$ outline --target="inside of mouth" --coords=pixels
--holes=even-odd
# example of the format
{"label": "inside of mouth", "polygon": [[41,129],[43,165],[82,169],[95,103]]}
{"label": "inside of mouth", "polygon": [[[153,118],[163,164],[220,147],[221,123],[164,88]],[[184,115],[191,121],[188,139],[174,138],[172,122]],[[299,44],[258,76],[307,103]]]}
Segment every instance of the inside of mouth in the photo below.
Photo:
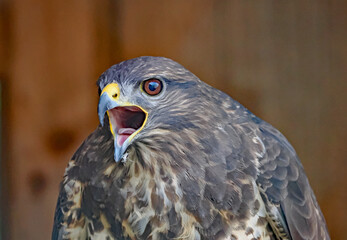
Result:
{"label": "inside of mouth", "polygon": [[117,138],[117,145],[122,146],[125,141],[135,132],[140,128],[141,128],[144,123],[146,116],[145,112],[140,109],[139,107],[135,106],[128,106],[124,107],[118,107],[108,110],[109,115],[113,132]]}

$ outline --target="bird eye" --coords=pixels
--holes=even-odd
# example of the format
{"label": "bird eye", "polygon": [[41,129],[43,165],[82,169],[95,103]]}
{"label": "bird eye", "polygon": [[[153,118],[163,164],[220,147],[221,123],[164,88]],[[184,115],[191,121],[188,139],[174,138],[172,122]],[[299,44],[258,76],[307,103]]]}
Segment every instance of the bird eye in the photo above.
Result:
{"label": "bird eye", "polygon": [[152,96],[156,95],[160,93],[162,89],[162,82],[160,80],[156,79],[149,79],[144,81],[142,87],[145,92],[149,95]]}

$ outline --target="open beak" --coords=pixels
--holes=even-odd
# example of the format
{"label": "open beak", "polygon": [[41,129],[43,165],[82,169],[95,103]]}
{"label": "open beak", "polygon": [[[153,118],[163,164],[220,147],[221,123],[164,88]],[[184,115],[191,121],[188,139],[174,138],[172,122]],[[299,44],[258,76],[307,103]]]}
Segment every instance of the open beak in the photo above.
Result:
{"label": "open beak", "polygon": [[104,119],[106,112],[109,119],[110,130],[114,138],[114,146],[115,150],[114,154],[114,158],[116,162],[120,161],[122,159],[125,152],[128,147],[137,133],[139,133],[143,128],[146,122],[148,114],[143,108],[137,105],[133,105],[127,102],[123,102],[120,98],[120,92],[119,85],[115,83],[111,83],[104,88],[100,96],[98,108],[98,113],[100,122],[103,127],[104,123]]}

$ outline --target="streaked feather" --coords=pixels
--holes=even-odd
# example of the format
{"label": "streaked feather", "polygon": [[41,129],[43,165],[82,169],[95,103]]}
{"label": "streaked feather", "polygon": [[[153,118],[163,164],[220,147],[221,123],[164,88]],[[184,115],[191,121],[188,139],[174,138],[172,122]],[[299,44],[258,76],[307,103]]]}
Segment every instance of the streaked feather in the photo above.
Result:
{"label": "streaked feather", "polygon": [[[109,83],[117,82],[128,101],[143,106],[149,113],[146,125],[129,147],[123,162],[115,163],[113,159],[114,148],[112,135],[106,123],[105,127],[100,126],[88,137],[74,155],[66,171],[58,200],[52,238],[57,239],[177,239],[195,240],[234,239],[330,239],[326,227],[324,219],[300,162],[294,150],[285,138],[275,128],[256,117],[232,98],[202,82],[194,75],[177,63],[165,58],[143,57],[120,63],[112,67],[101,76],[98,83],[101,90]],[[165,83],[165,92],[160,96],[152,99],[144,96],[138,89],[140,82],[152,77],[161,78]]]}

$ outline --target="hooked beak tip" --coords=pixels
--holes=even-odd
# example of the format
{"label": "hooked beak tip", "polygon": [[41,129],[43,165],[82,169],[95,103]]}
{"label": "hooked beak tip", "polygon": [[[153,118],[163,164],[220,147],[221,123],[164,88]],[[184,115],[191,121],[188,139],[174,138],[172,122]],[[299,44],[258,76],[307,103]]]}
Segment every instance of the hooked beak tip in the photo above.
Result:
{"label": "hooked beak tip", "polygon": [[118,146],[117,141],[116,139],[114,142],[114,149],[115,147],[114,155],[114,159],[116,163],[121,162],[119,161],[125,162],[127,157],[126,149],[124,149],[124,145],[120,146]]}

